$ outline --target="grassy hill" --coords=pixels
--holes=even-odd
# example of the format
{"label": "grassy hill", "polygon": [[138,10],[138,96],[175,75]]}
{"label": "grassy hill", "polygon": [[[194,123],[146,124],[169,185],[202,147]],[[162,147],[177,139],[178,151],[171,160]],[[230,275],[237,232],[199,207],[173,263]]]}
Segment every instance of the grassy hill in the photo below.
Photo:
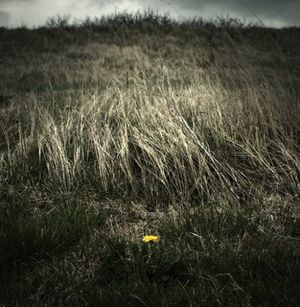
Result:
{"label": "grassy hill", "polygon": [[[122,14],[71,24],[63,17],[51,18],[46,26],[37,28],[0,29],[0,302],[7,306],[297,306],[300,301],[299,289],[300,283],[300,215],[300,28],[273,29],[254,25],[246,25],[231,19],[177,21],[149,12],[133,14]],[[159,242],[143,243],[143,235],[159,235]]]}

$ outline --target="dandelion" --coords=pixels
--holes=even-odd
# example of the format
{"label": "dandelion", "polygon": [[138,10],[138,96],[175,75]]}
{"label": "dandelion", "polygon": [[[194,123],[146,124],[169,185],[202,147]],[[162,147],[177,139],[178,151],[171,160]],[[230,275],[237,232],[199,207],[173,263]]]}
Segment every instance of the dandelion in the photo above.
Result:
{"label": "dandelion", "polygon": [[147,235],[143,237],[143,242],[148,243],[158,242],[160,239],[158,236],[151,235]]}

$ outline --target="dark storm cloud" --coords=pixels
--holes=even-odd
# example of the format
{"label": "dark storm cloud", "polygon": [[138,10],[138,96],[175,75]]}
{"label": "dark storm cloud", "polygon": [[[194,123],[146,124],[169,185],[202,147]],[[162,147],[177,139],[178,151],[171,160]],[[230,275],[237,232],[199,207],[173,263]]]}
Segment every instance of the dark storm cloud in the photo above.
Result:
{"label": "dark storm cloud", "polygon": [[[241,18],[246,17],[251,17],[252,19],[271,20],[280,20],[290,24],[294,24],[299,23],[300,17],[300,0],[219,0],[142,0],[129,0],[128,2],[134,3],[141,8],[147,9],[146,8],[150,7],[156,10],[165,9],[169,8],[171,12],[174,8],[184,16],[188,12],[188,16],[192,12],[193,14],[205,17],[211,13],[215,14],[219,16],[223,14],[232,14],[240,16]],[[113,0],[109,1],[101,0],[87,0],[89,4],[94,4],[101,8],[108,6],[112,7],[120,5],[127,1],[123,0]]]}
{"label": "dark storm cloud", "polygon": [[[104,0],[88,0],[89,5],[90,4],[94,4],[101,8],[105,6],[115,6],[120,5],[125,1],[123,0],[114,0],[110,1]],[[142,3],[142,0],[141,1]]]}
{"label": "dark storm cloud", "polygon": [[157,4],[162,3],[175,6],[178,10],[189,11],[194,10],[195,14],[199,13],[203,10],[210,10],[219,11],[219,14],[226,13],[236,13],[244,17],[253,17],[273,19],[278,19],[294,23],[300,21],[300,1],[298,0],[225,0],[221,1],[215,0],[176,0],[154,0]]}
{"label": "dark storm cloud", "polygon": [[11,18],[11,14],[8,12],[4,11],[0,11],[0,26],[6,26],[8,25]]}
{"label": "dark storm cloud", "polygon": [[29,2],[33,2],[36,0],[0,0],[0,4],[5,3],[16,3]]}
{"label": "dark storm cloud", "polygon": [[[162,3],[168,3],[176,5],[182,8],[193,9],[197,9],[202,8],[205,6],[212,5],[239,8],[246,5],[253,8],[260,9],[268,10],[275,6],[279,6],[284,7],[288,5],[295,4],[299,4],[299,0],[288,0],[284,1],[280,0],[224,0],[220,1],[216,0],[183,0],[185,1],[179,0],[156,0],[157,3],[161,2]],[[93,0],[96,1],[98,0]]]}
{"label": "dark storm cloud", "polygon": [[0,7],[2,4],[7,5],[13,4],[13,5],[17,4],[21,4],[32,3],[40,0],[0,0]]}

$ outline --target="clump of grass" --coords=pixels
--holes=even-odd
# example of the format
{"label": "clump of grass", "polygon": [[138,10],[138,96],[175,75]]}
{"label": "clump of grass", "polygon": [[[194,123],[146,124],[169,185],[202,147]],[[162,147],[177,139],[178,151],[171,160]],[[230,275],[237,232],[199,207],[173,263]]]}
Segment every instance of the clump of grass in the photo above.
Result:
{"label": "clump of grass", "polygon": [[[281,100],[277,100],[283,89],[277,87],[278,93],[267,93],[265,89],[253,89],[243,100],[231,91],[223,89],[217,84],[202,81],[196,76],[189,90],[175,89],[170,85],[164,85],[159,81],[150,87],[152,79],[133,79],[137,86],[125,90],[122,85],[114,84],[113,90],[108,90],[98,96],[94,94],[66,104],[60,111],[34,105],[27,131],[21,131],[23,127],[19,124],[19,142],[14,149],[7,152],[7,161],[12,164],[9,169],[14,170],[13,164],[22,161],[16,170],[23,169],[22,177],[30,179],[37,172],[43,175],[44,181],[64,191],[75,188],[80,184],[90,184],[104,192],[113,190],[117,193],[125,193],[129,191],[139,197],[161,197],[171,200],[185,200],[191,197],[207,197],[217,191],[227,191],[237,197],[250,185],[264,185],[266,189],[286,191],[285,182],[289,181],[289,189],[296,191],[298,187],[298,149],[293,139],[287,138],[287,133],[297,137],[299,132],[296,123],[298,119],[297,113],[281,113]],[[286,120],[290,121],[288,133],[285,126]],[[259,98],[266,95],[265,99],[263,105]]]}
{"label": "clump of grass", "polygon": [[1,213],[1,266],[29,260],[62,252],[77,243],[79,239],[87,235],[89,230],[89,223],[84,208],[71,204],[56,204],[54,208],[45,213],[36,212],[33,214],[17,213],[11,209]]}

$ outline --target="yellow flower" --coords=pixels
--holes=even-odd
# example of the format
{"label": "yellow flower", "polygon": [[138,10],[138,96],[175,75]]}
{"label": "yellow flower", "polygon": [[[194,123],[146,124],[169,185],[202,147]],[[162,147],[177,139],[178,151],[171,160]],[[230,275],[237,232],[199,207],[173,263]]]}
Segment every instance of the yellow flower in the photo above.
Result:
{"label": "yellow flower", "polygon": [[151,235],[147,235],[143,237],[143,241],[146,243],[153,242],[157,242],[161,239],[157,236]]}

